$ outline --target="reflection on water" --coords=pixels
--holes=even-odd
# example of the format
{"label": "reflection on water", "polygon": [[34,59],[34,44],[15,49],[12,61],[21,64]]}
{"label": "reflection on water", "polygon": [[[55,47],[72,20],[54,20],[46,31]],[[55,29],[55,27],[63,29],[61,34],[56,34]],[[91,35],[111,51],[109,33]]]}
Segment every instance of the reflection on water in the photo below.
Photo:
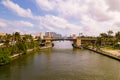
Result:
{"label": "reflection on water", "polygon": [[114,60],[104,56],[87,50],[73,49],[71,45],[72,42],[68,42],[54,42],[55,44],[54,48],[42,50],[38,52],[29,54],[28,55],[24,55],[17,59],[11,62],[10,64],[3,66],[0,67],[0,80],[119,80],[120,78],[120,65],[119,61]]}

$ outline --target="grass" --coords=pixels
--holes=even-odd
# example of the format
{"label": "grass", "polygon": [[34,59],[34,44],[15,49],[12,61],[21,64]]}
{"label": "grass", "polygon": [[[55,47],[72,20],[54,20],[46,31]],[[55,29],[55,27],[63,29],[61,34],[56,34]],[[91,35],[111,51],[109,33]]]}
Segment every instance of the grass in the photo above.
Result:
{"label": "grass", "polygon": [[116,49],[111,46],[105,46],[100,49],[102,49],[113,50],[119,50],[117,49]]}

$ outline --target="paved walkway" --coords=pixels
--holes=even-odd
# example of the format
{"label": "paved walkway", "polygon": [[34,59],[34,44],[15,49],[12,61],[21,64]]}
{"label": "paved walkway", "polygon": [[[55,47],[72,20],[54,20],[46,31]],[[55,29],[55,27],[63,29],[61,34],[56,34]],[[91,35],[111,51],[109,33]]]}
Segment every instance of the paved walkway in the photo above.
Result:
{"label": "paved walkway", "polygon": [[104,49],[100,49],[103,51],[111,54],[116,56],[120,56],[120,50],[114,50]]}

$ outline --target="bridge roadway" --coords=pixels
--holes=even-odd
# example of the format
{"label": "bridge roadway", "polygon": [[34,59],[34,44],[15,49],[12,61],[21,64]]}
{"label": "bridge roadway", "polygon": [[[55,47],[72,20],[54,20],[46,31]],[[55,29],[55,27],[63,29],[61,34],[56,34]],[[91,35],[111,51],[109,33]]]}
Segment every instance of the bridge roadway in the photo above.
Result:
{"label": "bridge roadway", "polygon": [[74,41],[78,39],[82,41],[96,41],[98,39],[94,38],[75,38],[77,39],[69,38],[46,38],[43,40],[45,40],[58,41],[66,41],[64,40],[69,41]]}
{"label": "bridge roadway", "polygon": [[75,39],[71,38],[45,38],[41,40],[43,40],[56,41],[76,41],[78,39],[82,41],[80,42],[85,42],[96,41],[98,39],[96,38],[79,38],[79,37]]}
{"label": "bridge roadway", "polygon": [[53,38],[55,39],[51,39],[51,41],[66,41],[64,40],[69,41],[75,41],[77,39],[67,38],[55,38],[57,39]]}

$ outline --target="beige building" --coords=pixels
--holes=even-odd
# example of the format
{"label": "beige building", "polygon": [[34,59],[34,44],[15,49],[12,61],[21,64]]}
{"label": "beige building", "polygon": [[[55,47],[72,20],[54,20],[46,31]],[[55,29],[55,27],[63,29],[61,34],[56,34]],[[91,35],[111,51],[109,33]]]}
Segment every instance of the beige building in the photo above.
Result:
{"label": "beige building", "polygon": [[6,33],[0,33],[0,36],[6,36]]}
{"label": "beige building", "polygon": [[39,32],[39,34],[38,32],[36,36],[41,38],[42,40],[44,37],[44,36],[43,32]]}
{"label": "beige building", "polygon": [[44,37],[44,36],[43,32],[40,32],[39,35],[42,40]]}
{"label": "beige building", "polygon": [[51,33],[50,32],[46,32],[45,35],[46,37],[51,38]]}
{"label": "beige building", "polygon": [[76,34],[74,34],[70,37],[72,37],[72,39],[76,39],[77,38]]}

